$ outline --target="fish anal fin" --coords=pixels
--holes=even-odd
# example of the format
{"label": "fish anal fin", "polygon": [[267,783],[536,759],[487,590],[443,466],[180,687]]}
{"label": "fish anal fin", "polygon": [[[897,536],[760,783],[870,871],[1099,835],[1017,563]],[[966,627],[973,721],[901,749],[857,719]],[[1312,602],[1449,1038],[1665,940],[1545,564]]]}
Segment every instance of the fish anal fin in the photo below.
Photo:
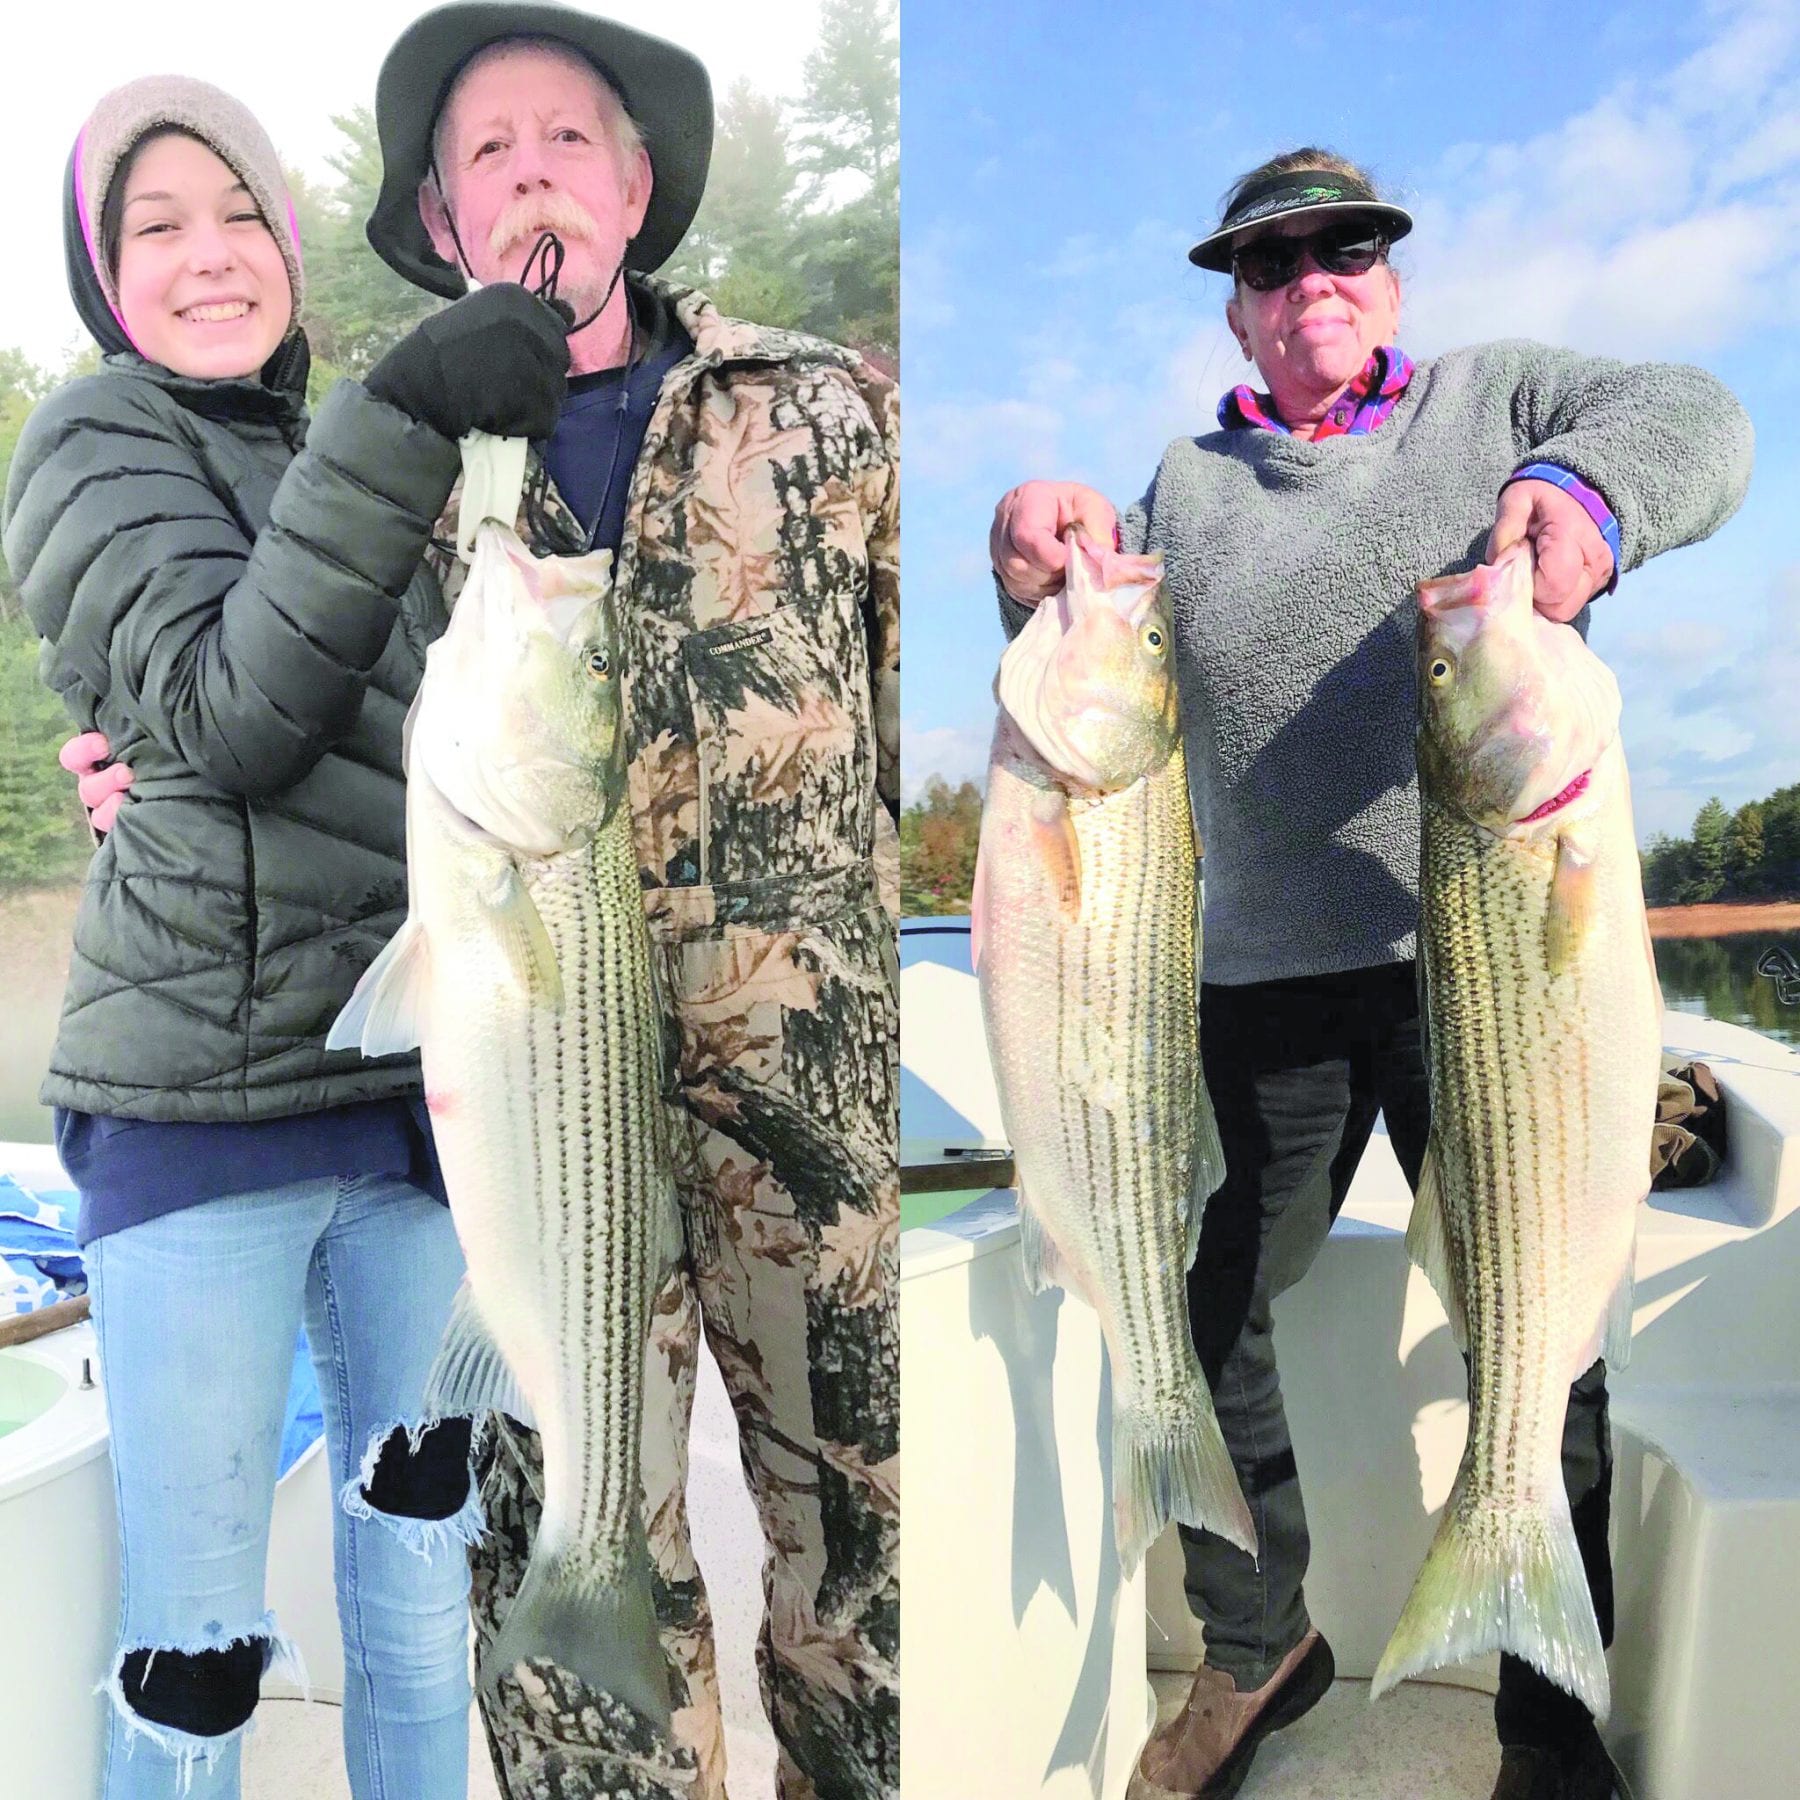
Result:
{"label": "fish anal fin", "polygon": [[490,1411],[501,1411],[531,1427],[536,1421],[514,1375],[482,1319],[469,1282],[466,1276],[456,1291],[438,1353],[427,1379],[423,1407],[425,1418],[476,1417]]}
{"label": "fish anal fin", "polygon": [[1040,1222],[1021,1189],[1018,1196],[1019,1240],[1022,1266],[1027,1289],[1036,1295],[1055,1287],[1076,1292],[1075,1282],[1054,1242]]}
{"label": "fish anal fin", "polygon": [[1082,902],[1082,879],[1079,841],[1066,795],[1059,789],[1043,789],[1034,795],[1031,806],[1030,843],[1043,869],[1063,920],[1072,923],[1080,919]]}
{"label": "fish anal fin", "polygon": [[366,970],[327,1034],[326,1047],[331,1050],[360,1049],[366,1058],[388,1055],[416,1048],[423,1040],[431,964],[425,932],[417,917],[409,916]]}
{"label": "fish anal fin", "polygon": [[1576,831],[1567,831],[1558,836],[1546,926],[1545,948],[1550,973],[1554,976],[1567,972],[1577,959],[1591,927],[1596,907],[1596,872],[1591,846]]}
{"label": "fish anal fin", "polygon": [[1468,1344],[1467,1320],[1455,1279],[1436,1145],[1428,1142],[1405,1242],[1408,1256],[1426,1276],[1444,1308],[1458,1349],[1465,1350]]}

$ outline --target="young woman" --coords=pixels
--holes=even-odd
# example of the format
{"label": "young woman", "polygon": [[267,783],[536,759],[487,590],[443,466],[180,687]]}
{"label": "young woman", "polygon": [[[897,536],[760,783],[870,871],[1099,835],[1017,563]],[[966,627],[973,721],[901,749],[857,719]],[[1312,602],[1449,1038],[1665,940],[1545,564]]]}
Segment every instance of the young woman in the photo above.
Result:
{"label": "young woman", "polygon": [[340,382],[308,429],[298,233],[273,146],[252,116],[231,97],[187,78],[157,77],[107,94],[77,138],[64,191],[67,271],[77,310],[107,355],[100,371],[49,396],[22,434],[6,498],[5,552],[46,648],[43,668],[83,731],[101,733],[135,775],[85,883],[61,1025],[46,1085],[65,1165],[78,1186],[111,1424],[120,1521],[122,1609],[104,1790],[107,1800],[237,1796],[240,1740],[266,1667],[290,1650],[263,1604],[265,1555],[283,1407],[297,1328],[304,1317],[319,1378],[339,1508],[334,1558],[346,1665],[345,1750],[356,1800],[460,1800],[467,1783],[468,1422],[451,1420],[410,1436],[462,1262],[437,1186],[416,1061],[327,1053],[323,1038],[358,976],[399,922],[406,905],[400,727],[444,606],[420,560],[459,466],[455,439],[470,428],[543,436],[554,422],[568,363],[560,319],[517,286],[484,290],[427,321],[360,383]]}

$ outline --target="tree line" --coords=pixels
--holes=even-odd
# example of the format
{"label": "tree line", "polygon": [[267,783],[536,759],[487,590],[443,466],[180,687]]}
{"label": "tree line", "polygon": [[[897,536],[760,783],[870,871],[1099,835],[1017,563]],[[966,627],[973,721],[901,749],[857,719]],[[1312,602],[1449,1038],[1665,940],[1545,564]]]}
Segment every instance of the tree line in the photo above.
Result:
{"label": "tree line", "polygon": [[1642,859],[1645,896],[1651,905],[1686,905],[1725,900],[1800,898],[1800,784],[1793,784],[1730,812],[1713,796],[1698,811],[1689,837],[1654,836],[1644,850]]}
{"label": "tree line", "polygon": [[[708,190],[691,229],[662,273],[673,281],[703,288],[723,312],[762,324],[811,332],[854,347],[890,376],[898,364],[898,41],[896,0],[823,0],[818,41],[803,61],[800,98],[773,99],[740,79],[720,102]],[[315,407],[338,378],[362,376],[411,327],[443,303],[403,282],[368,247],[363,231],[381,183],[379,146],[372,109],[362,105],[331,119],[340,139],[324,181],[288,172],[305,251],[308,289],[304,323],[314,356],[308,396]],[[0,556],[0,888],[63,880],[80,871],[91,846],[85,822],[55,753],[71,730],[60,703],[36,679],[37,644]],[[18,349],[0,348],[0,492],[29,411],[52,389],[99,366],[98,350],[89,344],[45,368]]]}
{"label": "tree line", "polygon": [[[1690,837],[1654,836],[1641,854],[1644,891],[1649,905],[1686,905],[1721,900],[1800,898],[1800,786],[1799,782],[1730,812],[1713,796],[1698,810]],[[901,816],[902,906],[907,915],[964,912],[970,903],[979,833],[981,793],[972,781],[954,787],[935,775]]]}

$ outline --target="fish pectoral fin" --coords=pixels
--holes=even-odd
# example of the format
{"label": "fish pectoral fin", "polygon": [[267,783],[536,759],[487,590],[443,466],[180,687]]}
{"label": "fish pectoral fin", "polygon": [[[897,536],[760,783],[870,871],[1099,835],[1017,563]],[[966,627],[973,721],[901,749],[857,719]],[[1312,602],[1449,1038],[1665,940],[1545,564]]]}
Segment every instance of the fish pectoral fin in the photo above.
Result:
{"label": "fish pectoral fin", "polygon": [[554,948],[536,907],[517,869],[508,863],[482,899],[520,991],[529,1002],[559,1013],[563,1003],[563,988]]}
{"label": "fish pectoral fin", "polygon": [[456,1291],[440,1347],[426,1382],[423,1410],[425,1418],[477,1417],[490,1411],[500,1411],[535,1429],[534,1414],[479,1312],[469,1281],[465,1277]]}
{"label": "fish pectoral fin", "polygon": [[1546,954],[1551,975],[1561,975],[1573,966],[1592,924],[1595,908],[1596,887],[1595,862],[1591,844],[1578,832],[1573,830],[1559,834],[1546,923]]}
{"label": "fish pectoral fin", "polygon": [[1468,1344],[1467,1319],[1455,1280],[1435,1143],[1430,1143],[1427,1148],[1404,1244],[1410,1259],[1425,1274],[1445,1310],[1457,1349],[1464,1350]]}
{"label": "fish pectoral fin", "polygon": [[1071,924],[1080,918],[1082,901],[1082,875],[1079,842],[1066,795],[1057,788],[1038,790],[1031,802],[1030,844],[1042,865],[1063,919]]}
{"label": "fish pectoral fin", "polygon": [[389,1055],[416,1048],[422,1041],[429,984],[430,961],[426,934],[417,917],[409,916],[364,973],[328,1032],[325,1045],[330,1051],[360,1048],[365,1058]]}

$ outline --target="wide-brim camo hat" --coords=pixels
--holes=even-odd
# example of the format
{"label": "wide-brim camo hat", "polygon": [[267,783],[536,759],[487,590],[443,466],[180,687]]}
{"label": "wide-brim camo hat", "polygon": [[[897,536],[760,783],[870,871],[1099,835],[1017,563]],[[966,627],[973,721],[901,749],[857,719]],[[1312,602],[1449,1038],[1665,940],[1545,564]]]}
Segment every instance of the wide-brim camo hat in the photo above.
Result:
{"label": "wide-brim camo hat", "polygon": [[1409,211],[1379,197],[1365,183],[1330,170],[1304,169],[1273,174],[1239,194],[1212,232],[1195,244],[1188,254],[1191,262],[1205,269],[1230,274],[1233,252],[1239,232],[1283,218],[1353,212],[1372,216],[1391,243],[1407,236],[1414,224]]}
{"label": "wide-brim camo hat", "polygon": [[710,161],[714,124],[711,82],[703,63],[689,51],[650,34],[557,3],[505,4],[474,0],[437,7],[404,30],[381,66],[376,93],[376,118],[383,163],[382,187],[366,228],[368,241],[385,262],[412,284],[447,298],[459,297],[468,287],[462,270],[436,253],[418,213],[418,190],[431,168],[433,127],[457,75],[478,52],[504,39],[544,37],[569,47],[592,64],[621,100],[641,131],[654,173],[652,191],[643,223],[627,248],[625,267],[646,273],[657,269],[679,246],[701,202]]}

